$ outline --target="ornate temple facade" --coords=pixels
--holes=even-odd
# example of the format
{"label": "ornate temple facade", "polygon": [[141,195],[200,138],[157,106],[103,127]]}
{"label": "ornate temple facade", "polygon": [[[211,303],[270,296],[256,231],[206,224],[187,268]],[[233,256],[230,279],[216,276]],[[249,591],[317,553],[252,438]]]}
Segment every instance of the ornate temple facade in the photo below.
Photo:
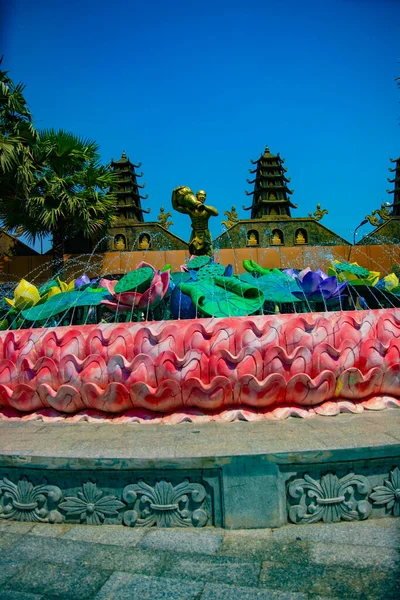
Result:
{"label": "ornate temple facade", "polygon": [[[289,187],[290,182],[284,160],[279,153],[274,155],[267,146],[258,160],[251,160],[252,166],[249,171],[253,177],[246,182],[254,187],[245,193],[252,201],[242,209],[250,212],[250,219],[240,219],[235,206],[225,212],[226,218],[222,222],[226,230],[212,242],[214,250],[255,248],[314,247],[322,246],[349,247],[350,243],[322,224],[321,220],[328,212],[318,204],[315,211],[303,217],[295,216],[297,206],[291,199],[293,192]],[[98,240],[75,240],[67,246],[69,254],[92,252],[95,247],[97,252],[189,251],[189,243],[169,231],[171,214],[162,207],[156,221],[144,221],[145,215],[150,214],[150,208],[144,208],[141,203],[149,198],[141,193],[145,185],[138,183],[143,174],[137,172],[141,164],[132,163],[124,151],[118,161],[111,160],[110,167],[117,176],[115,187],[111,191],[116,197],[114,222],[105,234],[103,243],[98,245]],[[359,241],[357,245],[374,245],[400,242],[400,158],[391,161],[394,166],[389,169],[393,175],[387,180],[395,185],[388,191],[392,196],[392,203],[386,203],[366,217],[365,223],[370,222],[376,229]]]}
{"label": "ornate temple facade", "polygon": [[214,246],[219,249],[254,247],[287,246],[322,245],[320,246],[348,245],[348,242],[324,226],[319,222],[328,211],[324,210],[318,205],[316,211],[306,217],[292,217],[292,210],[297,209],[297,205],[292,202],[290,197],[294,192],[287,187],[290,180],[286,175],[287,169],[283,166],[285,161],[279,154],[273,155],[267,146],[260,158],[251,162],[255,167],[249,170],[255,177],[251,180],[246,180],[250,184],[254,184],[253,190],[245,193],[253,199],[251,205],[247,207],[243,206],[243,210],[251,212],[251,218],[243,220],[229,218],[225,223],[227,230],[214,240]]}
{"label": "ornate temple facade", "polygon": [[393,184],[393,189],[387,191],[391,196],[391,202],[383,203],[380,209],[373,210],[371,215],[366,215],[366,220],[376,228],[357,243],[359,244],[368,245],[395,244],[400,244],[400,156],[398,159],[389,159],[394,166],[388,169],[394,175],[388,178],[388,182]]}

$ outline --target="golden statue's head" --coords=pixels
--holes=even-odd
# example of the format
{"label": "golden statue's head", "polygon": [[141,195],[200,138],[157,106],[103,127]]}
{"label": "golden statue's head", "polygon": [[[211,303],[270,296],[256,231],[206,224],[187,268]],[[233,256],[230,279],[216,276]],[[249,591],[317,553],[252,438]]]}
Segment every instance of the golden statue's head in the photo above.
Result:
{"label": "golden statue's head", "polygon": [[199,190],[196,194],[196,196],[197,200],[203,204],[205,204],[204,203],[206,199],[206,192],[203,190]]}

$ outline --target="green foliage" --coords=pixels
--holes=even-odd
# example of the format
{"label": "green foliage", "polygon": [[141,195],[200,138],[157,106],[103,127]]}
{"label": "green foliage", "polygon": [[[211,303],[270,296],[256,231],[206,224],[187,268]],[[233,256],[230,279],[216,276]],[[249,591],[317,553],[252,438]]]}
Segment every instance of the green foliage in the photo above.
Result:
{"label": "green foliage", "polygon": [[170,275],[172,282],[176,285],[187,282],[191,277],[191,274],[188,272],[172,272]]}
{"label": "green foliage", "polygon": [[338,273],[345,272],[349,272],[355,275],[360,278],[368,278],[370,274],[369,270],[361,266],[355,264],[353,263],[340,262],[332,264],[332,268]]}
{"label": "green foliage", "polygon": [[102,289],[101,291],[71,291],[58,294],[52,297],[42,304],[38,304],[21,312],[21,316],[25,319],[32,322],[37,321],[43,321],[74,308],[99,305],[103,299],[107,299],[111,297],[107,290]]}
{"label": "green foliage", "polygon": [[205,279],[198,281],[179,284],[180,291],[189,296],[197,307],[198,313],[204,316],[224,317],[243,316],[257,313],[262,308],[264,301],[264,297],[262,292],[254,286],[252,286],[233,277],[217,277],[213,280]]}
{"label": "green foliage", "polygon": [[149,267],[143,267],[127,274],[116,284],[115,289],[115,293],[120,293],[130,291],[135,291],[139,293],[144,293],[150,286],[153,279],[154,274],[153,270]]}
{"label": "green foliage", "polygon": [[251,260],[244,260],[243,263],[244,268],[250,273],[251,273],[255,276],[259,276],[270,272],[270,269],[264,268],[259,265],[255,261]]}
{"label": "green foliage", "polygon": [[239,280],[257,287],[264,295],[265,301],[277,303],[288,303],[299,302],[301,301],[290,292],[295,291],[299,291],[300,289],[295,280],[284,273],[277,269],[274,269],[256,278],[252,274],[248,273],[238,276]]}
{"label": "green foliage", "polygon": [[186,265],[188,269],[192,270],[196,270],[207,265],[211,262],[211,257],[209,256],[198,256],[196,257],[191,259]]}
{"label": "green foliage", "polygon": [[0,68],[0,218],[4,218],[4,212],[1,205],[7,205],[15,198],[23,199],[27,198],[34,181],[34,174],[36,169],[35,146],[38,139],[38,135],[33,125],[31,114],[24,96],[24,85],[20,83],[14,84],[7,72]]}
{"label": "green foliage", "polygon": [[210,263],[202,267],[197,271],[196,276],[197,280],[209,279],[213,279],[223,276],[225,271],[225,267],[221,264],[217,263]]}
{"label": "green foliage", "polygon": [[25,87],[21,84],[14,84],[6,71],[0,70],[0,218],[10,231],[21,229],[31,241],[50,233],[53,238],[53,257],[61,262],[64,251],[65,241],[80,235],[89,238],[99,235],[111,225],[115,211],[115,198],[109,191],[117,176],[99,163],[98,145],[94,142],[65,131],[48,130],[37,132],[33,126],[31,114],[23,94]]}

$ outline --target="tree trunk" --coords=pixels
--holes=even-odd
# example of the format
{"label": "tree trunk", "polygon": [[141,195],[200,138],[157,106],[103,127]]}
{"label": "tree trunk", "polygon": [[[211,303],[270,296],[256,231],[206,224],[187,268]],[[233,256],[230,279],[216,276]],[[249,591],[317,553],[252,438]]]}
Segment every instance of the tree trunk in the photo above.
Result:
{"label": "tree trunk", "polygon": [[61,226],[57,226],[53,231],[52,241],[53,245],[52,252],[52,269],[53,277],[57,275],[61,277],[64,265],[65,236],[65,234]]}

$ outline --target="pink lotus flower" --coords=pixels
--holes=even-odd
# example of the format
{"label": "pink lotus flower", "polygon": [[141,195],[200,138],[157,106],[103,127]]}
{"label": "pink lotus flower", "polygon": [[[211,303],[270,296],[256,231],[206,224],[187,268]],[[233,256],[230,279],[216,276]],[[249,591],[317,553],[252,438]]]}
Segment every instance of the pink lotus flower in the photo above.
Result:
{"label": "pink lotus flower", "polygon": [[151,268],[154,274],[152,281],[149,287],[143,294],[136,291],[129,291],[118,293],[115,292],[115,287],[118,282],[117,280],[111,280],[101,279],[98,286],[106,288],[115,299],[115,301],[102,300],[102,304],[113,310],[120,312],[126,312],[134,309],[145,310],[152,309],[159,305],[166,294],[168,290],[170,282],[170,271],[159,272],[151,265],[143,261],[135,267],[135,270],[145,267]]}

